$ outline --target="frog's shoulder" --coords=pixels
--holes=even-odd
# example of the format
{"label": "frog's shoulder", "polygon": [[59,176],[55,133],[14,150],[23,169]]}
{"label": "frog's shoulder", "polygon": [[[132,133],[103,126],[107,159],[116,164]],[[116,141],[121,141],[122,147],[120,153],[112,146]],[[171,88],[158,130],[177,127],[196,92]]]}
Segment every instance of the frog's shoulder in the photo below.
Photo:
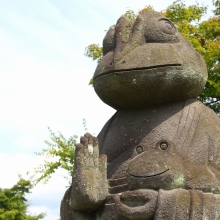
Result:
{"label": "frog's shoulder", "polygon": [[[180,154],[186,159],[192,162],[199,164],[207,165],[216,169],[220,172],[220,117],[210,108],[206,106],[202,103],[198,101],[192,102],[191,103],[189,99],[185,104],[182,115],[187,117],[184,118],[185,122],[182,126],[181,135],[183,141],[181,143],[177,141],[177,146],[178,144],[180,150]],[[181,120],[179,127],[181,127]]]}
{"label": "frog's shoulder", "polygon": [[220,118],[213,110],[202,103],[203,102],[197,101],[187,100],[185,103],[185,107],[187,107],[193,109],[198,114],[199,114],[200,123],[204,124],[204,126],[210,126],[214,127],[216,126],[220,127]]}
{"label": "frog's shoulder", "polygon": [[98,138],[100,150],[101,150],[102,147],[105,140],[105,138],[111,126],[112,122],[116,116],[117,115],[117,111],[105,124],[101,131],[100,132],[97,137]]}

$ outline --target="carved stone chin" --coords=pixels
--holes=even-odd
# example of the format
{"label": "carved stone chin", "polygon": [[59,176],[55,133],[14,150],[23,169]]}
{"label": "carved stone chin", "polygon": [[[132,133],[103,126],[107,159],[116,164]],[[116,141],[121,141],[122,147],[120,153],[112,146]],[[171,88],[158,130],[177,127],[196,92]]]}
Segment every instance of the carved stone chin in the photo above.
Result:
{"label": "carved stone chin", "polygon": [[201,92],[207,80],[207,71],[205,62],[202,57],[178,31],[171,21],[155,11],[146,10],[141,12],[135,22],[124,16],[117,21],[116,25],[110,28],[103,41],[103,58],[98,65],[94,74],[94,89],[101,100],[117,110],[102,129],[97,138],[87,133],[80,140],[80,144],[76,144],[72,186],[67,190],[61,203],[61,220],[125,220],[129,219],[164,220],[172,219],[179,220],[184,219],[199,220],[203,219],[214,220],[220,219],[220,119],[214,112],[196,99]]}

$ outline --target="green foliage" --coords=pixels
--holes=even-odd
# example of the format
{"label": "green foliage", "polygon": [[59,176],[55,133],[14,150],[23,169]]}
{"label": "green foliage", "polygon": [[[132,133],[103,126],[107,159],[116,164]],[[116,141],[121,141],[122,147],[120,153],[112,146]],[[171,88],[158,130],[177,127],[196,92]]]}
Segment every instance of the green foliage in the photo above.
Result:
{"label": "green foliage", "polygon": [[[162,11],[164,15],[174,22],[177,27],[179,32],[182,34],[190,41],[197,51],[201,53],[206,62],[208,71],[208,80],[202,93],[197,99],[201,101],[206,105],[212,108],[216,113],[220,114],[220,0],[213,0],[213,4],[215,8],[213,11],[215,15],[207,20],[202,21],[203,16],[205,15],[207,10],[207,6],[200,6],[199,4],[187,6],[181,0],[177,0],[170,5],[166,10]],[[100,61],[102,57],[102,53],[98,59],[97,55],[99,54],[93,52],[93,50],[90,50],[90,46],[87,46],[89,56],[96,60]],[[133,20],[135,20],[137,16],[133,10],[129,10],[123,15],[128,17]],[[146,10],[153,10],[152,6],[147,6],[139,12],[140,13]],[[96,51],[101,51],[102,49],[97,48],[96,46]],[[91,80],[90,84],[94,83]]]}
{"label": "green foliage", "polygon": [[94,61],[97,60],[97,62],[101,62],[99,61],[101,60],[103,56],[102,47],[99,46],[99,44],[93,44],[89,45],[89,46],[85,48],[85,53],[84,55],[89,57],[93,59]]}
{"label": "green foliage", "polygon": [[216,8],[214,11],[215,15],[207,20],[201,22],[201,19],[206,12],[207,7],[196,5],[190,6],[188,7],[180,1],[176,1],[170,6],[169,6],[164,14],[170,19],[177,25],[179,31],[192,43],[196,50],[200,52],[205,60],[207,65],[208,73],[208,80],[202,93],[198,98],[201,101],[206,105],[212,108],[216,113],[220,114],[220,56],[220,18],[218,15],[219,11],[220,1],[215,1],[214,4]]}
{"label": "green foliage", "polygon": [[220,15],[220,0],[216,0],[212,2],[214,3],[213,4],[215,7],[214,11],[213,11],[215,15]]}
{"label": "green foliage", "polygon": [[[179,31],[190,41],[197,51],[201,53],[206,62],[208,71],[208,80],[202,93],[198,98],[201,101],[206,105],[212,108],[216,113],[220,114],[220,67],[219,63],[220,59],[220,20],[219,16],[212,17],[205,21],[201,21],[201,19],[204,15],[206,13],[207,7],[196,5],[190,6],[188,7],[180,1],[176,1],[170,6],[169,6],[164,14],[173,21],[174,21],[177,26]],[[217,7],[217,0],[216,5]]]}
{"label": "green foliage", "polygon": [[164,13],[164,15],[175,23],[177,27],[179,32],[187,38],[192,44],[198,52],[203,53],[204,50],[201,41],[204,40],[202,37],[200,33],[199,23],[201,19],[205,14],[207,10],[207,7],[203,6],[196,5],[192,5],[187,7],[185,4],[178,0],[168,7]]}
{"label": "green foliage", "polygon": [[87,122],[86,124],[86,119],[84,117],[83,122],[83,127],[86,133],[87,131],[88,133]]}
{"label": "green foliage", "polygon": [[25,194],[29,194],[33,186],[30,180],[26,180],[20,177],[19,181],[11,188],[7,189],[4,189],[0,188],[0,220],[37,220],[42,219],[45,217],[45,213],[41,213],[37,215],[28,215],[27,212],[28,205],[27,200],[25,197]]}
{"label": "green foliage", "polygon": [[124,15],[125,16],[134,21],[136,20],[137,16],[133,10],[127,10]]}
{"label": "green foliage", "polygon": [[51,141],[47,141],[46,139],[45,143],[49,146],[48,147],[43,149],[42,152],[35,153],[38,155],[43,156],[46,158],[43,165],[35,169],[36,173],[40,174],[40,177],[36,180],[37,184],[39,181],[44,180],[44,182],[47,182],[51,176],[58,168],[62,168],[68,172],[68,177],[64,177],[68,179],[72,174],[74,166],[74,157],[76,141],[77,137],[76,135],[72,136],[67,140],[59,131],[57,136],[50,128],[48,128],[50,135]]}
{"label": "green foliage", "polygon": [[199,6],[199,4],[187,6],[180,0],[176,1],[171,5],[163,12],[165,16],[172,20],[175,24],[180,24],[187,21],[188,23],[193,24],[190,22],[197,22],[201,20],[202,16],[206,13],[207,9],[207,6]]}
{"label": "green foliage", "polygon": [[139,14],[147,10],[154,10],[153,7],[154,6],[148,5],[146,6],[142,9],[139,11]]}

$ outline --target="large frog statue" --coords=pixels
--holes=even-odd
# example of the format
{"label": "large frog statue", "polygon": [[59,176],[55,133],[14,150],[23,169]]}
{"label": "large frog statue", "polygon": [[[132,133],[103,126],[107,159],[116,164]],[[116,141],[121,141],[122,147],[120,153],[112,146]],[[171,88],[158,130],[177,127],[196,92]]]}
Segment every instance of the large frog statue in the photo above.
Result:
{"label": "large frog statue", "polygon": [[220,219],[220,165],[220,119],[213,111],[194,99],[201,93],[207,79],[207,70],[203,58],[179,32],[171,21],[155,11],[146,10],[141,12],[135,22],[124,16],[118,19],[116,26],[110,28],[103,41],[103,57],[94,74],[94,89],[102,101],[116,109],[117,111],[104,126],[97,138],[87,134],[82,137],[75,151],[75,167],[71,186],[66,192],[61,204],[61,220],[87,220],[91,219],[118,220],[135,219],[178,220],[185,219],[198,220],[205,219],[214,220]]}

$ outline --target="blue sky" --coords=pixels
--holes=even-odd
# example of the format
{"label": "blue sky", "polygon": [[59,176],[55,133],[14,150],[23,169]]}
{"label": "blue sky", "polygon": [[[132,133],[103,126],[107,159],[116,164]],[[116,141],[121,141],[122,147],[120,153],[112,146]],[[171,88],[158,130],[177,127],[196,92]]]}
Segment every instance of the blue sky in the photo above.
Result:
{"label": "blue sky", "polygon": [[[44,160],[33,153],[45,147],[44,140],[49,138],[48,125],[54,131],[61,131],[67,139],[72,134],[83,135],[82,119],[85,118],[90,132],[97,135],[107,120],[114,114],[114,110],[100,101],[93,89],[88,83],[96,67],[96,63],[84,56],[86,46],[92,43],[101,43],[106,31],[128,8],[137,11],[147,5],[152,5],[158,11],[164,9],[174,1],[170,0],[162,1],[157,0],[151,1],[145,0],[91,0],[78,1],[74,0],[18,0],[0,0],[0,110],[0,174],[5,177],[0,183],[0,187],[11,187],[17,180],[17,174],[31,170]],[[65,189],[66,181],[62,178],[63,173],[59,170],[47,185],[40,184],[33,191],[29,198],[31,202],[30,211],[34,212],[47,211],[46,220],[59,219],[59,204]],[[204,0],[203,4],[211,6],[212,0]],[[194,4],[193,0],[186,0],[186,4]]]}

